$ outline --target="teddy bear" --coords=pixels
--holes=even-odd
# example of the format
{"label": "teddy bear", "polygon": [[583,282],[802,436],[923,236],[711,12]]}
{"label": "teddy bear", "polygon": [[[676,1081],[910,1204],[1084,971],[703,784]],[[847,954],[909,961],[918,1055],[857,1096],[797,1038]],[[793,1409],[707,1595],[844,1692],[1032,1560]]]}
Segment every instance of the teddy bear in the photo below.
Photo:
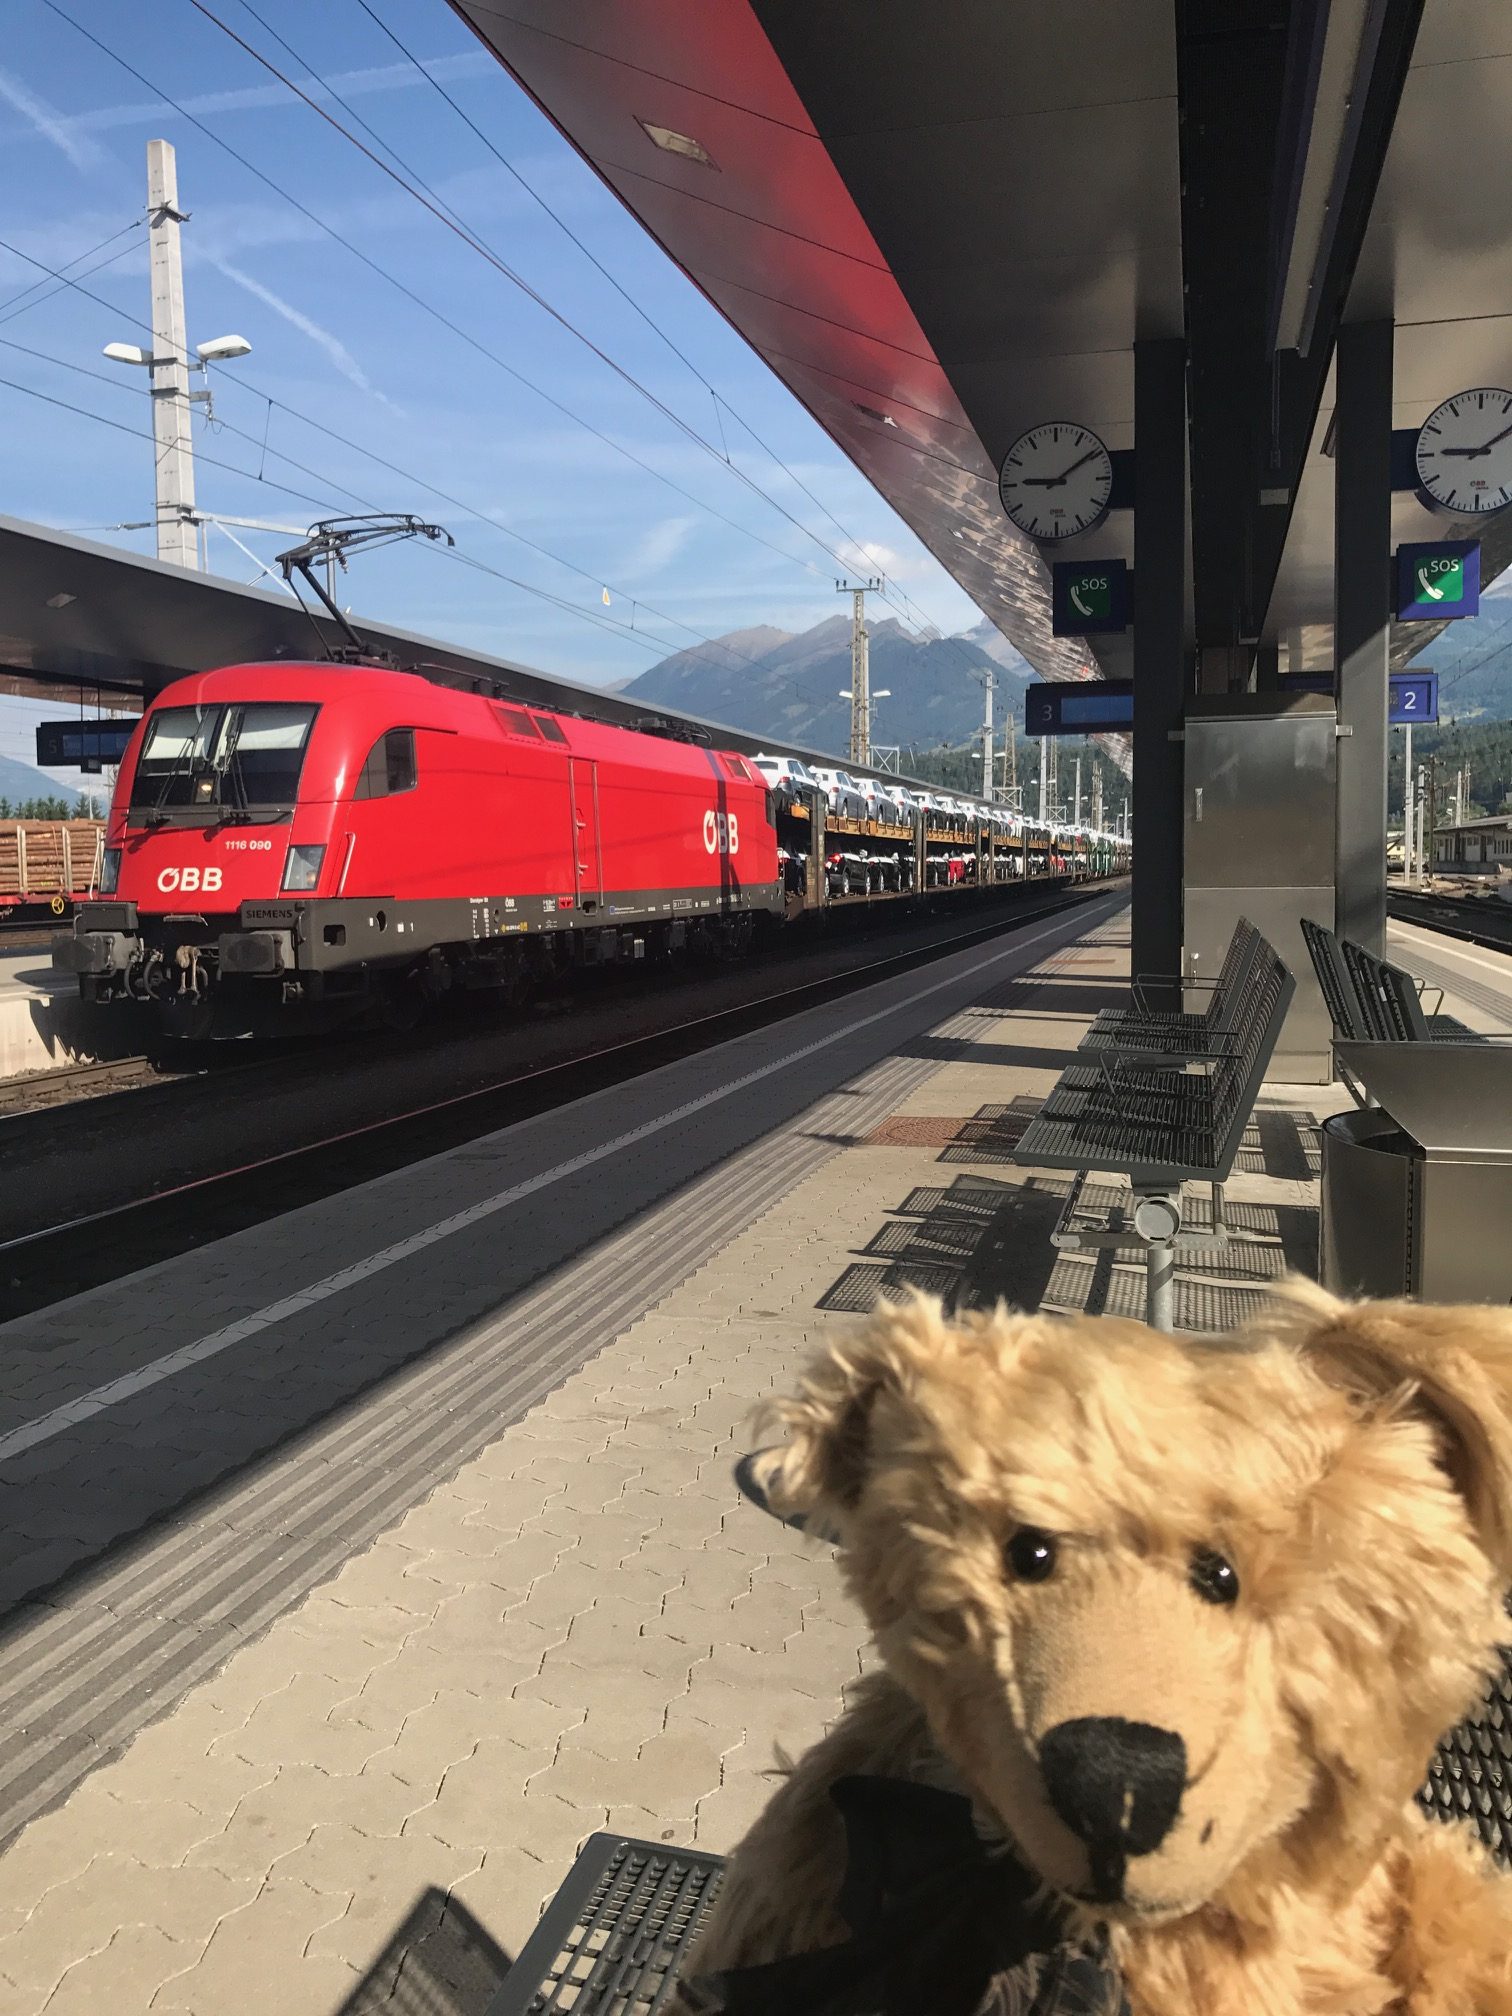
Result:
{"label": "teddy bear", "polygon": [[1469,1830],[1425,1817],[1413,1799],[1438,1740],[1474,1707],[1499,1665],[1512,1572],[1512,1311],[1342,1300],[1293,1280],[1245,1327],[1212,1339],[1171,1336],[1130,1321],[994,1311],[948,1317],[928,1298],[881,1308],[860,1333],[825,1350],[777,1413],[788,1439],[764,1459],[768,1508],[829,1537],[881,1656],[828,1734],[799,1759],[732,1857],[680,1989],[685,2009],[938,2016],[1032,2009],[1154,2016],[1512,2016],[1512,1885]]}

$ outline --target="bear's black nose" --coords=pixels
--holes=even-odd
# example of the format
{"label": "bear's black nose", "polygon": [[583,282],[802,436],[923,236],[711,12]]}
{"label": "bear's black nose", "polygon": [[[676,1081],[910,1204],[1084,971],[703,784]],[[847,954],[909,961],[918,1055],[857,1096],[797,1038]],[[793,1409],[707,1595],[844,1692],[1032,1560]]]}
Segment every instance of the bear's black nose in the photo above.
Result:
{"label": "bear's black nose", "polygon": [[1179,1812],[1188,1770],[1184,1740],[1172,1731],[1116,1717],[1085,1717],[1069,1720],[1050,1729],[1040,1741],[1040,1763],[1049,1798],[1060,1819],[1090,1848],[1099,1901],[1114,1901],[1121,1892],[1125,1858],[1150,1853],[1164,1840]]}

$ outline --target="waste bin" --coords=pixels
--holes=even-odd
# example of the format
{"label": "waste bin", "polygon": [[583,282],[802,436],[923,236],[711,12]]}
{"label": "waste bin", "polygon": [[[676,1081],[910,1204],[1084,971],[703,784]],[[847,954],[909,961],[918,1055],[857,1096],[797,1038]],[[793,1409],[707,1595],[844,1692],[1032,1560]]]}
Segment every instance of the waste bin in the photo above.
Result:
{"label": "waste bin", "polygon": [[1332,1116],[1323,1126],[1320,1270],[1324,1284],[1340,1293],[1508,1304],[1512,1295],[1512,1046],[1438,1043],[1356,1044],[1337,1045],[1340,1064],[1380,1104]]}
{"label": "waste bin", "polygon": [[1387,1297],[1413,1294],[1411,1229],[1415,1168],[1421,1152],[1393,1119],[1377,1107],[1346,1111],[1325,1120],[1322,1131],[1320,1270],[1324,1285],[1341,1294]]}

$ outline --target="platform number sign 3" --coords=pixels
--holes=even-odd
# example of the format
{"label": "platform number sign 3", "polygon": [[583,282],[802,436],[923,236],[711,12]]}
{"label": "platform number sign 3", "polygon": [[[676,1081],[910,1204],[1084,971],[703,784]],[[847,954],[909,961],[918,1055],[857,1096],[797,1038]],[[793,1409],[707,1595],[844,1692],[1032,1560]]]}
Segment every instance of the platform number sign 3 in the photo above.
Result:
{"label": "platform number sign 3", "polygon": [[1415,455],[1417,477],[1425,497],[1440,510],[1464,516],[1482,516],[1512,504],[1512,391],[1500,388],[1477,388],[1455,395],[1435,408],[1418,433]]}
{"label": "platform number sign 3", "polygon": [[1076,423],[1043,423],[1023,433],[1011,446],[1000,468],[999,496],[1007,516],[1021,530],[1037,540],[1052,541],[1072,537],[1092,529],[1106,513],[1112,493],[1112,462],[1105,444],[1088,428]]}

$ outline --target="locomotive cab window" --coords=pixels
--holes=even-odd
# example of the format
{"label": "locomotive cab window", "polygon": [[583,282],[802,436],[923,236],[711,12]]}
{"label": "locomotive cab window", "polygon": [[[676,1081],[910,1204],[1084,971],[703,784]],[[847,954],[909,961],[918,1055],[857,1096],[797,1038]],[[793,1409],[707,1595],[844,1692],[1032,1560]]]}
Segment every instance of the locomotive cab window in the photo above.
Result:
{"label": "locomotive cab window", "polygon": [[317,706],[280,702],[163,708],[150,713],[133,779],[131,809],[163,820],[184,811],[217,820],[256,810],[291,809],[297,800],[300,776]]}
{"label": "locomotive cab window", "polygon": [[495,710],[503,727],[508,733],[532,739],[535,737],[535,726],[530,716],[521,709],[498,704]]}
{"label": "locomotive cab window", "polygon": [[417,770],[414,731],[410,729],[395,729],[386,732],[375,744],[359,775],[353,795],[355,799],[368,799],[401,794],[415,788],[417,781]]}
{"label": "locomotive cab window", "polygon": [[533,722],[544,739],[551,742],[565,744],[567,738],[556,721],[550,717],[532,716]]}

